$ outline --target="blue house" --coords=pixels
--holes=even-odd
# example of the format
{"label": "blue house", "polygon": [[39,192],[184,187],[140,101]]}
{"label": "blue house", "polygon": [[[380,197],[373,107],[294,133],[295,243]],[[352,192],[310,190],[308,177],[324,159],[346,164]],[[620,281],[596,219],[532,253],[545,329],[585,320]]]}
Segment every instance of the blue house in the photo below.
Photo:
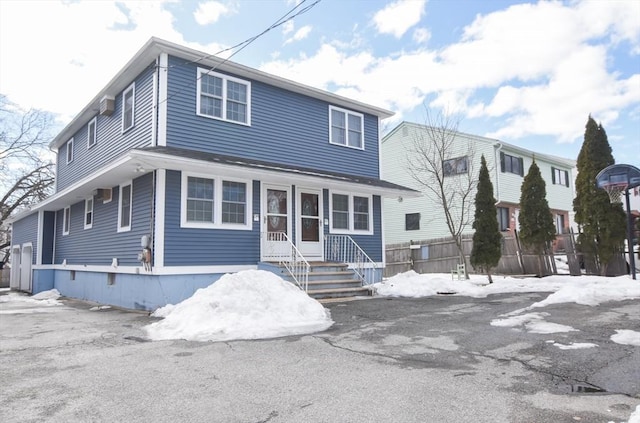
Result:
{"label": "blue house", "polygon": [[275,76],[153,37],[65,128],[50,142],[57,155],[57,177],[54,195],[18,215],[12,221],[11,288],[33,293],[55,288],[63,295],[134,309],[149,310],[190,297],[198,288],[208,286],[226,273],[249,269],[275,270],[311,293],[314,289],[312,274],[351,273],[359,286],[381,279],[384,260],[382,197],[415,196],[413,190],[380,179],[380,121],[393,113]]}

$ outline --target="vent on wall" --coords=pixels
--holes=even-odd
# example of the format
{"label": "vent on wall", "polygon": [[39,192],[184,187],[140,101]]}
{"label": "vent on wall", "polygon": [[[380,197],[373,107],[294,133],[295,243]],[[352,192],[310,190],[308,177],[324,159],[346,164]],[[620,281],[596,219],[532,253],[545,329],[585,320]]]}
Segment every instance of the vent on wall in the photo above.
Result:
{"label": "vent on wall", "polygon": [[115,106],[115,98],[111,96],[104,96],[100,101],[100,114],[105,116],[109,116],[114,112]]}

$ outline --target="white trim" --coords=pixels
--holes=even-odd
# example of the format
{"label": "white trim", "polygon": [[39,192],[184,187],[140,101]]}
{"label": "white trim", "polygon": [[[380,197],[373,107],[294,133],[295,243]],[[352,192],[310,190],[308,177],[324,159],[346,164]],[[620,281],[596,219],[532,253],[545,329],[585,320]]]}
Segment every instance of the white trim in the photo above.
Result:
{"label": "white trim", "polygon": [[[133,204],[132,205],[133,184],[131,180],[129,180],[119,185],[119,192],[118,211],[117,232],[125,232],[131,230],[131,224]],[[130,186],[129,199],[129,226],[121,226],[122,220],[122,209],[123,187],[127,187],[125,186]]]}
{"label": "white trim", "polygon": [[[70,210],[71,212],[71,208],[72,207],[68,206],[63,209],[63,228],[62,233],[64,237],[70,233],[71,219]],[[67,217],[68,218],[68,222],[70,223],[67,223]]]}
{"label": "white trim", "polygon": [[[242,125],[251,126],[251,82],[224,74],[214,72],[208,69],[198,67],[197,70],[196,83],[197,87],[196,106],[196,115],[204,117]],[[222,105],[220,117],[201,113],[201,89],[202,75],[204,74],[218,78],[222,80],[222,96],[220,97]],[[228,80],[245,86],[247,99],[246,104],[246,122],[243,122],[229,119],[226,117],[227,113],[228,94],[227,87]]]}
{"label": "white trim", "polygon": [[[97,144],[97,116],[96,116],[88,123],[87,128],[87,149],[89,149]],[[91,143],[91,137],[93,132],[93,135],[94,141],[95,142]],[[92,124],[93,126],[93,131],[91,129]]]}
{"label": "white trim", "polygon": [[[94,212],[95,201],[93,196],[92,196],[85,199],[85,203],[83,221],[84,229],[91,229],[93,224],[94,218],[95,217]],[[89,212],[90,211],[91,215],[91,222],[87,224],[87,216]],[[92,210],[88,210],[88,205],[90,200],[91,202],[91,209]]]}
{"label": "white trim", "polygon": [[37,241],[37,245],[38,247],[36,253],[36,264],[42,264],[42,255],[43,241],[43,237],[44,227],[43,229],[44,221],[44,211],[40,210],[38,212],[38,216]]}
{"label": "white trim", "polygon": [[58,264],[56,265],[37,265],[32,266],[32,270],[70,270],[92,272],[98,272],[124,274],[139,274],[144,276],[151,275],[174,275],[217,274],[234,273],[245,270],[256,270],[258,265],[229,265],[207,266],[175,266],[163,267],[155,266],[150,272],[143,270],[142,266],[119,266],[115,269],[111,264],[98,266],[94,265],[70,265]]}
{"label": "white trim", "polygon": [[[370,235],[374,234],[373,225],[373,195],[369,194],[364,194],[332,190],[329,190],[329,233],[334,234]],[[333,229],[333,194],[343,195],[348,197],[349,229]],[[354,229],[355,220],[354,197],[368,198],[368,230],[360,230]]]}
{"label": "white trim", "polygon": [[[185,228],[219,229],[242,230],[252,230],[252,181],[230,177],[224,177],[218,175],[181,171],[181,192],[180,215],[180,227]],[[187,204],[188,182],[188,177],[194,177],[212,180],[214,185],[213,200],[213,222],[191,222],[187,221]],[[245,217],[245,224],[222,223],[222,215],[223,181],[228,182],[244,183],[246,187]]]}
{"label": "white trim", "polygon": [[167,123],[168,77],[168,55],[165,53],[161,53],[160,56],[159,81],[158,90],[158,103],[159,101],[158,114],[157,130],[158,132],[157,145],[162,146],[167,146]]}
{"label": "white trim", "polygon": [[66,164],[69,164],[73,162],[74,158],[74,138],[72,137],[67,141],[65,155],[66,153]]}
{"label": "white trim", "polygon": [[[121,121],[121,128],[123,134],[135,126],[135,82],[126,88],[123,92],[121,102],[122,106]],[[132,90],[132,97],[131,120],[131,125],[125,128],[124,123],[125,125],[125,113],[126,95]]]}
{"label": "white trim", "polygon": [[155,63],[155,69],[152,75],[152,94],[151,99],[152,103],[151,110],[151,134],[150,141],[149,145],[153,147],[157,145],[157,126],[158,104],[158,86],[159,60],[160,59],[156,58]]}
{"label": "white trim", "polygon": [[[364,121],[364,114],[345,109],[331,105],[329,105],[329,143],[331,144],[358,150],[365,150]],[[332,130],[333,126],[332,117],[332,113],[334,110],[345,114],[345,143],[334,142],[332,138]],[[360,118],[360,124],[361,146],[359,147],[349,145],[349,115],[356,116]]]}
{"label": "white trim", "polygon": [[[292,237],[292,204],[293,200],[292,195],[292,188],[290,184],[288,185],[273,183],[266,183],[262,180],[261,184],[260,207],[260,232],[263,233],[267,232],[268,226],[267,222],[268,204],[268,199],[267,192],[269,189],[276,190],[285,191],[287,196],[287,227],[286,231],[288,237]],[[265,260],[266,252],[262,250],[263,244],[261,241],[260,252],[260,257],[261,261]]]}
{"label": "white trim", "polygon": [[155,196],[155,218],[153,240],[153,261],[154,265],[153,268],[162,267],[164,266],[165,245],[165,208],[166,200],[165,196],[166,182],[166,169],[159,169],[156,171]]}
{"label": "white trim", "polygon": [[[295,215],[296,233],[296,246],[305,257],[305,258],[309,257],[314,260],[324,260],[324,229],[323,188],[308,188],[296,186],[296,211]],[[318,195],[318,206],[319,238],[318,242],[319,246],[319,255],[314,255],[305,250],[302,239],[302,192],[310,194]]]}

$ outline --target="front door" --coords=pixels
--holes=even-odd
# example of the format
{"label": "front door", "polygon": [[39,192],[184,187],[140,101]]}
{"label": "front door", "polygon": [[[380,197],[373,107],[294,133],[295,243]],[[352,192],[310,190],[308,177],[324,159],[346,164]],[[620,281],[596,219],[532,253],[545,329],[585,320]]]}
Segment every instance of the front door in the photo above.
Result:
{"label": "front door", "polygon": [[291,256],[291,250],[289,240],[291,236],[290,205],[290,189],[286,187],[264,185],[262,196],[262,201],[261,260],[266,261],[271,261],[288,260]]}
{"label": "front door", "polygon": [[317,190],[303,189],[298,190],[296,213],[296,230],[297,246],[302,255],[308,260],[313,260],[315,261],[323,259],[323,233],[322,210],[322,192]]}

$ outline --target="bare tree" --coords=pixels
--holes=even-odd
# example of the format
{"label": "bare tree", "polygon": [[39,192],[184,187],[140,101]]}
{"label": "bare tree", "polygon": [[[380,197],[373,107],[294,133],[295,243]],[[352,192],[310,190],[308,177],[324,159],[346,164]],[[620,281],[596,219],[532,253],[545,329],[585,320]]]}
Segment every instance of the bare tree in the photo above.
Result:
{"label": "bare tree", "polygon": [[434,116],[427,110],[424,128],[416,134],[407,157],[408,170],[413,179],[418,183],[425,195],[430,201],[441,209],[445,224],[450,234],[454,238],[459,257],[459,262],[465,264],[465,276],[468,280],[468,268],[462,244],[462,234],[472,223],[473,218],[474,190],[477,184],[477,173],[474,169],[475,159],[475,149],[472,143],[465,139],[456,142],[458,126],[461,118],[445,113],[439,113]]}
{"label": "bare tree", "polygon": [[4,264],[8,260],[9,252],[7,248],[10,244],[10,234],[6,223],[7,219],[15,213],[46,198],[51,192],[54,181],[54,167],[52,156],[47,147],[51,138],[49,132],[54,122],[50,114],[36,110],[23,111],[7,99],[5,95],[0,95],[0,263]]}

